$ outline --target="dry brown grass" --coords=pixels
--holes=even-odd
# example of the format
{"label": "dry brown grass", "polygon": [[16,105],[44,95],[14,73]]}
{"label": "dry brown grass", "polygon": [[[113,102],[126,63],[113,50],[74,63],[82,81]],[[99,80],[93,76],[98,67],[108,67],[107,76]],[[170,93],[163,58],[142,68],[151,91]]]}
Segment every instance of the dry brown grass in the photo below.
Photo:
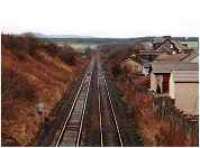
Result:
{"label": "dry brown grass", "polygon": [[[31,145],[36,139],[38,133],[42,124],[42,118],[37,114],[36,106],[39,102],[43,102],[45,105],[45,116],[48,117],[52,109],[56,106],[57,102],[61,100],[63,96],[65,91],[67,91],[70,86],[72,82],[78,75],[82,69],[86,66],[86,62],[84,62],[77,57],[75,58],[81,62],[74,65],[70,65],[65,63],[60,57],[55,55],[53,57],[46,49],[36,49],[33,55],[26,52],[21,52],[20,50],[20,55],[23,55],[23,60],[17,53],[20,46],[13,50],[13,48],[4,48],[8,46],[4,46],[2,50],[2,73],[1,77],[2,81],[2,142],[3,145]],[[9,42],[5,44],[11,44],[11,41],[5,40]],[[21,44],[21,39],[16,42]]]}
{"label": "dry brown grass", "polygon": [[[117,83],[116,81],[117,86],[121,91],[124,95],[127,103],[132,105],[133,106],[135,111],[134,116],[134,122],[136,122],[138,130],[144,141],[144,145],[147,146],[190,146],[191,144],[191,139],[188,139],[184,132],[184,129],[178,125],[177,124],[176,130],[172,130],[171,126],[170,125],[170,121],[164,120],[160,120],[160,119],[156,117],[155,113],[153,111],[153,97],[140,90],[136,89],[137,86],[146,84],[148,82],[145,82],[143,77],[139,76],[141,77],[138,77],[134,84],[131,83],[126,80],[128,79],[121,81],[123,80],[118,79]],[[174,134],[172,136],[172,133],[176,133]]]}
{"label": "dry brown grass", "polygon": [[[108,69],[111,75],[110,75],[112,79],[115,83],[119,90],[123,93],[124,97],[123,96],[124,101],[131,105],[134,109],[134,122],[137,126],[137,130],[142,138],[143,138],[144,144],[146,146],[190,146],[191,144],[191,139],[188,139],[186,135],[184,134],[183,129],[177,125],[177,129],[173,130],[170,124],[170,121],[164,120],[160,120],[156,115],[153,110],[153,97],[147,93],[147,89],[149,88],[150,81],[149,83],[149,77],[146,77],[135,74],[129,72],[124,70],[118,66],[120,63],[120,58],[115,57],[114,60],[108,61],[110,60],[105,59]],[[176,133],[174,134],[172,136],[172,133]],[[120,54],[117,55],[120,56]]]}

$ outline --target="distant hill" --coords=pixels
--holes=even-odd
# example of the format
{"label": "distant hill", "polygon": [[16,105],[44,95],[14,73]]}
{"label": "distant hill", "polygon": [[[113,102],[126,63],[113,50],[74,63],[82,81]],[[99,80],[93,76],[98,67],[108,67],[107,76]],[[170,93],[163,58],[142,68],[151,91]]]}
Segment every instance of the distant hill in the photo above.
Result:
{"label": "distant hill", "polygon": [[53,42],[57,42],[57,43],[61,42],[74,43],[81,43],[96,44],[104,44],[113,43],[111,44],[116,43],[129,43],[135,41],[135,39],[133,38],[127,39],[111,38],[42,38]]}
{"label": "distant hill", "polygon": [[[70,35],[62,35],[64,34],[58,35],[46,35],[46,34],[27,32],[29,33],[24,33],[24,35],[32,35],[41,39],[47,42],[51,42],[61,44],[80,44],[86,46],[94,45],[115,44],[132,44],[136,42],[150,42],[155,38],[161,38],[156,36],[151,36],[132,38],[101,38],[88,36]],[[198,44],[198,37],[171,37],[174,39],[178,41],[185,42],[197,42]]]}

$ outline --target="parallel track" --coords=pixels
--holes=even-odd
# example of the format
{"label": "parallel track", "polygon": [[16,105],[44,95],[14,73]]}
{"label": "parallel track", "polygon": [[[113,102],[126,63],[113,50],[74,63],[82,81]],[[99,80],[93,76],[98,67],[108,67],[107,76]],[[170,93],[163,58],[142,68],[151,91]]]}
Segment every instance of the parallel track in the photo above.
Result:
{"label": "parallel track", "polygon": [[[91,94],[90,88],[91,80],[94,69],[94,61],[93,59],[81,83],[75,96],[70,110],[68,115],[65,120],[56,142],[55,146],[80,146],[83,141],[82,141],[83,121],[88,122],[86,120],[84,121],[84,117],[88,100],[88,95],[90,91]],[[100,64],[100,63],[97,59],[97,77],[96,82],[97,80],[98,95],[98,99],[97,103],[98,103],[99,117],[99,121],[100,141],[100,146],[124,146],[120,131],[115,111],[114,110],[113,104],[105,76]]]}
{"label": "parallel track", "polygon": [[91,76],[92,78],[93,68],[94,62],[92,61],[86,73],[83,78],[80,86],[75,96],[73,101],[72,106],[68,115],[66,118],[58,137],[56,141],[55,147],[56,146],[79,146],[81,143],[81,136],[83,128],[83,124],[86,107],[88,98],[88,95],[90,90]]}
{"label": "parallel track", "polygon": [[112,102],[110,93],[108,87],[106,79],[102,69],[100,63],[98,65],[98,81],[99,97],[98,95],[99,109],[100,127],[101,146],[124,146],[120,131],[117,119]]}

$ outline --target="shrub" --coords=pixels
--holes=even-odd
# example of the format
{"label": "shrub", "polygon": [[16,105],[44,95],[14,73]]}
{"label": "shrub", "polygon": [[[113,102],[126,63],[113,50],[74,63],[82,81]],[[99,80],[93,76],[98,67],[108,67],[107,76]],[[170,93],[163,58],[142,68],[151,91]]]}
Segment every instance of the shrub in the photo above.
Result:
{"label": "shrub", "polygon": [[36,38],[35,37],[26,35],[26,36],[7,35],[2,35],[2,39],[1,40],[3,48],[12,49],[15,53],[15,54],[20,56],[21,55],[26,54],[26,53],[31,55],[35,53],[35,50],[39,48],[41,46],[41,42]]}
{"label": "shrub", "polygon": [[18,74],[13,70],[4,68],[2,68],[1,78],[2,82],[2,98],[7,98],[11,97],[16,99],[19,98],[27,98],[31,100],[35,98],[36,96],[35,91],[33,87],[25,78]]}
{"label": "shrub", "polygon": [[76,64],[76,60],[74,51],[66,49],[62,50],[61,50],[59,54],[59,56],[61,59],[61,60],[70,65],[75,65]]}
{"label": "shrub", "polygon": [[112,67],[112,73],[114,77],[117,77],[123,74],[123,72],[121,68],[119,67],[121,66],[115,65]]}

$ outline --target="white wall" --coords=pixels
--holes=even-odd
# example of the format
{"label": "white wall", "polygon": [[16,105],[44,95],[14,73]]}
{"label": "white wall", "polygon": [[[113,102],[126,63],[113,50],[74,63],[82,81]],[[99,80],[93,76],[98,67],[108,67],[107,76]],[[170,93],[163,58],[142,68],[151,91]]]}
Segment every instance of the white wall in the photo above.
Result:
{"label": "white wall", "polygon": [[173,71],[170,75],[169,84],[169,96],[173,99],[175,99],[175,89],[174,76]]}
{"label": "white wall", "polygon": [[151,73],[150,76],[150,90],[157,92],[156,91],[156,78],[154,73]]}
{"label": "white wall", "polygon": [[175,106],[179,109],[189,114],[198,114],[198,101],[199,97],[198,94],[199,88],[198,90],[199,83],[175,83]]}
{"label": "white wall", "polygon": [[193,63],[198,63],[199,61],[199,56],[196,57],[189,62]]}

